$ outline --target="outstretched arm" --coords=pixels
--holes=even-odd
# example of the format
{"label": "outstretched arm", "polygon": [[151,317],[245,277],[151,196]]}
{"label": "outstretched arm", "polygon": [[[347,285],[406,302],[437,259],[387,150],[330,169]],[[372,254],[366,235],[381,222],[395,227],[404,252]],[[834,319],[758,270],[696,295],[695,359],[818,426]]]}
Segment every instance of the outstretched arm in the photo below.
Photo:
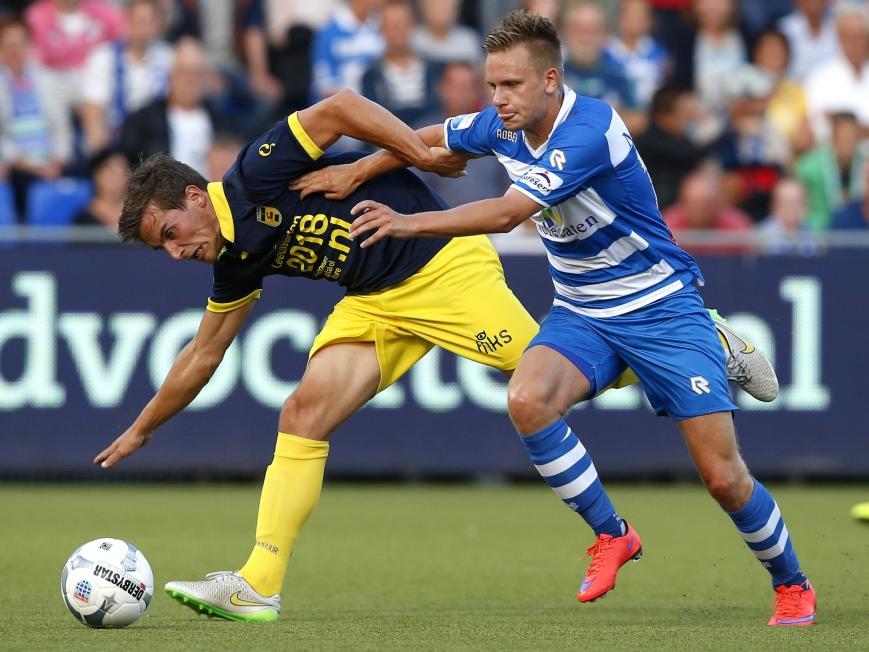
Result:
{"label": "outstretched arm", "polygon": [[386,205],[369,200],[358,203],[351,211],[353,215],[359,215],[352,225],[350,234],[353,239],[371,231],[375,232],[359,246],[367,248],[386,236],[397,238],[448,236],[460,236],[489,233],[509,232],[525,220],[542,210],[543,206],[520,191],[510,188],[502,197],[478,201],[442,211],[433,211],[408,215],[398,214]]}
{"label": "outstretched arm", "polygon": [[180,352],[158,392],[145,407],[132,425],[109,446],[96,456],[93,462],[107,469],[148,442],[153,435],[154,430],[186,407],[198,394],[214,374],[227,350],[250,313],[255,302],[250,302],[235,310],[224,313],[205,312],[196,336]]}

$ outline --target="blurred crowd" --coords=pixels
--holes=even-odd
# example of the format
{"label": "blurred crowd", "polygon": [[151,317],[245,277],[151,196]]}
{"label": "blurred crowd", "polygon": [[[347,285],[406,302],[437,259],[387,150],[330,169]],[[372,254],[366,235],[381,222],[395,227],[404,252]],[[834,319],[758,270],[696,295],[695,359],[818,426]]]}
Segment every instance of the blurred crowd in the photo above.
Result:
{"label": "blurred crowd", "polygon": [[[348,86],[384,106],[415,128],[481,109],[489,102],[483,80],[481,40],[496,18],[519,5],[548,17],[559,27],[565,54],[565,83],[581,94],[602,99],[619,110],[651,175],[665,219],[676,233],[757,233],[766,252],[813,254],[818,231],[869,229],[869,140],[869,8],[866,1],[836,0],[464,0],[6,0],[0,7],[0,224],[59,225],[96,223],[115,230],[129,168],[152,153],[167,152],[214,180],[221,178],[244,142],[287,114]],[[470,161],[468,176],[458,180],[423,175],[453,205],[502,194],[510,183],[497,160],[489,157]],[[703,253],[740,253],[750,246],[738,238],[711,238],[693,247]]]}

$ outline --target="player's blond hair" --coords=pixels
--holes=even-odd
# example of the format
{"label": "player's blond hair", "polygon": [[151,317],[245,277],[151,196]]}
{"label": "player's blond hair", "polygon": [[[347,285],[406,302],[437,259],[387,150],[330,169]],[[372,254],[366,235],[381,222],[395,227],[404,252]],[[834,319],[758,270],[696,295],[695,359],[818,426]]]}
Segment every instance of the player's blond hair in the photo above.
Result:
{"label": "player's blond hair", "polygon": [[561,45],[555,26],[545,17],[520,9],[511,12],[488,34],[483,43],[483,48],[487,54],[509,50],[519,45],[525,45],[530,52],[532,63],[540,71],[555,67],[561,75],[563,68]]}

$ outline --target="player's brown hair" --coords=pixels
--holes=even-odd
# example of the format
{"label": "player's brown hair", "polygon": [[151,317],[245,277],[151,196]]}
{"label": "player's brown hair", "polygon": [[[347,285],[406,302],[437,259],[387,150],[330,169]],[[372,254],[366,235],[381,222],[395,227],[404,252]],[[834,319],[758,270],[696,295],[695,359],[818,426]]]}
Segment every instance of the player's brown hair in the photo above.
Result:
{"label": "player's brown hair", "polygon": [[488,54],[505,51],[522,44],[528,46],[534,66],[541,71],[555,67],[561,74],[563,67],[561,44],[556,29],[552,22],[544,17],[519,8],[507,14],[502,20],[486,37],[483,43],[483,49]]}
{"label": "player's brown hair", "polygon": [[202,175],[189,166],[165,154],[156,154],[138,164],[133,170],[129,179],[119,223],[118,233],[122,242],[141,242],[140,228],[143,215],[149,206],[164,210],[185,208],[186,189],[190,184],[205,190],[208,182]]}

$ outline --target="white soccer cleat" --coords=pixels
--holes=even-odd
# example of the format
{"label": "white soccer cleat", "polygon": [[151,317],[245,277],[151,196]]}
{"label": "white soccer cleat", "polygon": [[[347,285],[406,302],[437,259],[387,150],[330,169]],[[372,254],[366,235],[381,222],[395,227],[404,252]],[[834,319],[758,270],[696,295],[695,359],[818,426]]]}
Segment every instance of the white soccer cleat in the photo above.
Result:
{"label": "white soccer cleat", "polygon": [[276,594],[270,597],[263,596],[256,592],[244,578],[232,571],[221,571],[207,574],[205,581],[170,581],[165,586],[165,590],[170,597],[199,612],[229,620],[240,621],[271,622],[277,620],[280,610],[280,595]]}
{"label": "white soccer cleat", "polygon": [[779,384],[775,371],[766,356],[750,342],[740,336],[727,325],[725,320],[714,310],[709,311],[719,335],[726,344],[727,356],[726,364],[728,379],[736,382],[741,389],[756,399],[763,402],[772,402],[779,394]]}

